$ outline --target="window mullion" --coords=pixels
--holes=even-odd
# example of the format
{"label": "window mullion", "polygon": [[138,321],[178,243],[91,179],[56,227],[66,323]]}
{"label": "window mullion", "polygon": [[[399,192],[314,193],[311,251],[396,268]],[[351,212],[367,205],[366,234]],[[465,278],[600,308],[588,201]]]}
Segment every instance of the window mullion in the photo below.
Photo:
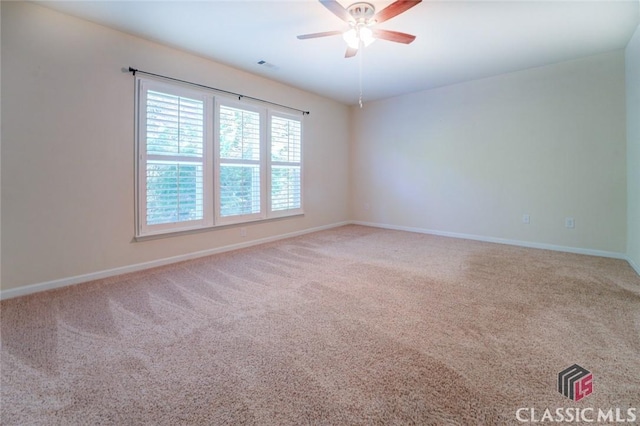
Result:
{"label": "window mullion", "polygon": [[267,160],[270,156],[270,151],[268,147],[268,139],[270,132],[270,126],[269,122],[270,110],[263,109],[261,113],[261,123],[262,121],[260,136],[260,187],[261,197],[260,201],[261,217],[264,218],[268,217],[268,187],[267,180],[269,179],[267,167]]}
{"label": "window mullion", "polygon": [[220,128],[220,109],[221,105],[219,100],[216,98],[214,112],[213,123],[215,131],[214,132],[213,168],[213,184],[214,200],[213,204],[214,212],[213,216],[214,218],[214,224],[221,222],[221,217],[220,213],[221,209],[220,178],[220,139],[221,135]]}
{"label": "window mullion", "polygon": [[216,192],[214,167],[215,169],[215,137],[216,133],[215,124],[215,116],[216,112],[215,105],[215,98],[212,96],[207,96],[205,103],[205,133],[203,158],[204,162],[204,218],[206,226],[214,226],[216,222],[214,213],[215,197]]}

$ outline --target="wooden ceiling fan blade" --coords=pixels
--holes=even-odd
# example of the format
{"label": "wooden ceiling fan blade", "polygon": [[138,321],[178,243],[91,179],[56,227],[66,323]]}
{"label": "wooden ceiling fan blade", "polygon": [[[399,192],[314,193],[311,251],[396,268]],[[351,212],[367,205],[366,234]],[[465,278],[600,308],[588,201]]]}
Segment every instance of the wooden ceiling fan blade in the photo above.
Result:
{"label": "wooden ceiling fan blade", "polygon": [[309,34],[299,35],[296,37],[301,40],[306,39],[316,38],[329,36],[340,35],[342,34],[342,31],[329,31],[325,32],[313,33]]}
{"label": "wooden ceiling fan blade", "polygon": [[346,52],[345,54],[345,58],[350,58],[356,56],[357,52],[358,54],[358,49],[356,48],[348,47]]}
{"label": "wooden ceiling fan blade", "polygon": [[339,3],[335,0],[319,0],[321,4],[325,7],[335,15],[344,21],[349,22],[352,18],[348,11]]}
{"label": "wooden ceiling fan blade", "polygon": [[397,0],[376,14],[372,19],[380,23],[390,19],[404,12],[420,3],[423,0]]}
{"label": "wooden ceiling fan blade", "polygon": [[416,36],[409,34],[395,31],[378,29],[372,30],[372,34],[374,38],[386,40],[399,43],[408,44],[415,40]]}

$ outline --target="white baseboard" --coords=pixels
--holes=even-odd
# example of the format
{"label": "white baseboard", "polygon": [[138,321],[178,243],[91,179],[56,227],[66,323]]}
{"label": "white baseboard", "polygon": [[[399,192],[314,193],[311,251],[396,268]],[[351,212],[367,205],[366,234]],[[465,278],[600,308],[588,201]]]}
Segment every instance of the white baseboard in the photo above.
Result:
{"label": "white baseboard", "polygon": [[121,267],[40,283],[34,284],[6,290],[0,290],[0,300],[8,299],[35,293],[59,288],[114,276],[143,270],[239,249],[334,228],[351,224],[448,237],[503,244],[524,247],[550,250],[626,260],[635,271],[640,275],[640,267],[623,253],[554,245],[491,237],[426,229],[360,221],[346,221],[303,230],[215,248]]}
{"label": "white baseboard", "polygon": [[395,230],[427,234],[432,235],[472,240],[531,248],[533,248],[596,256],[626,260],[631,263],[625,254],[621,253],[598,250],[547,244],[483,236],[426,229],[422,228],[409,227],[358,221],[351,221],[352,224]]}
{"label": "white baseboard", "polygon": [[627,257],[627,259],[626,259],[630,266],[635,270],[638,275],[640,275],[640,266],[634,262],[631,258]]}
{"label": "white baseboard", "polygon": [[350,224],[351,223],[346,221],[303,230],[249,241],[186,254],[110,269],[41,283],[33,284],[11,289],[0,291],[0,300],[8,299],[35,293],[59,288],[114,276],[143,270],[179,262],[244,248],[302,235],[334,228]]}

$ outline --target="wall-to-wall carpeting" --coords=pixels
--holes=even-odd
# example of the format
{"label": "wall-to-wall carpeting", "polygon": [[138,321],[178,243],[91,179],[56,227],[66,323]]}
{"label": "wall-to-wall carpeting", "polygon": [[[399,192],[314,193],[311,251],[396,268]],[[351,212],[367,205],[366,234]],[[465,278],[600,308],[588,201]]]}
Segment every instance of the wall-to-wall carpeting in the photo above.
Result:
{"label": "wall-to-wall carpeting", "polygon": [[[544,408],[585,408],[620,409],[621,416],[640,406],[640,279],[625,261],[355,226],[349,226],[165,267],[1,302],[1,424],[24,424],[519,424],[515,414],[542,416]],[[557,391],[557,373],[576,362],[593,374],[593,393],[576,403]]]}

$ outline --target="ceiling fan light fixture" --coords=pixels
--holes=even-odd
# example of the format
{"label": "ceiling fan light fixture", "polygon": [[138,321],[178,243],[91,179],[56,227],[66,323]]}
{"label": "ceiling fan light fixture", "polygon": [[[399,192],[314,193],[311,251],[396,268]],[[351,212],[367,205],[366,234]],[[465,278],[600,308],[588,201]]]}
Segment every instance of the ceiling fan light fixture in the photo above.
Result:
{"label": "ceiling fan light fixture", "polygon": [[375,41],[372,30],[366,27],[359,27],[357,28],[353,28],[343,33],[343,38],[349,47],[355,49],[360,49],[360,41],[366,47]]}
{"label": "ceiling fan light fixture", "polygon": [[343,33],[343,38],[345,42],[346,42],[348,46],[354,49],[358,49],[360,40],[357,33],[356,29],[353,28]]}
{"label": "ceiling fan light fixture", "polygon": [[359,37],[362,42],[363,42],[365,47],[369,46],[369,45],[375,41],[375,38],[373,37],[373,33],[371,29],[367,27],[361,27],[359,33]]}

